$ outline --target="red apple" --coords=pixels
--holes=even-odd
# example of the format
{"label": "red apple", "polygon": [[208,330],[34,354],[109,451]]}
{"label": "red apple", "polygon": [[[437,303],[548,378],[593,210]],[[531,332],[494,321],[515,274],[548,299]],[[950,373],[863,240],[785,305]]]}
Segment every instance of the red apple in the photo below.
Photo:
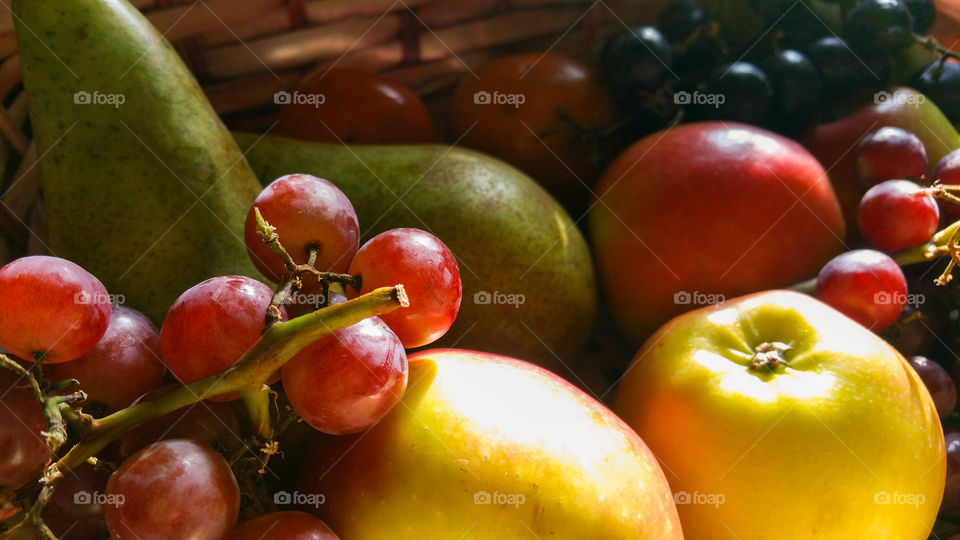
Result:
{"label": "red apple", "polygon": [[784,286],[815,276],[823,264],[842,250],[845,230],[841,210],[822,166],[811,154],[792,140],[752,126],[714,122],[688,124],[651,135],[628,148],[605,172],[597,188],[598,201],[590,213],[590,226],[601,277],[614,318],[625,336],[637,346],[658,326],[682,312],[750,292]]}

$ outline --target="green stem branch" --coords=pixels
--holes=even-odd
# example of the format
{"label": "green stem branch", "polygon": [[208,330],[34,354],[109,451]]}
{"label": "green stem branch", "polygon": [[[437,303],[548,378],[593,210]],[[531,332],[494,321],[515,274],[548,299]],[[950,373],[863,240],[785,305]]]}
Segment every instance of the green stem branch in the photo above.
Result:
{"label": "green stem branch", "polygon": [[150,419],[164,415],[183,407],[217,395],[234,392],[242,394],[261,391],[269,377],[304,347],[337,330],[349,326],[369,317],[379,315],[409,304],[402,285],[381,288],[341,304],[336,304],[286,322],[280,322],[271,327],[256,345],[230,368],[179,388],[157,399],[132,406],[98,420],[93,420],[86,437],[63,456],[55,465],[59,470],[65,471],[78,466],[101,450],[127,430]]}

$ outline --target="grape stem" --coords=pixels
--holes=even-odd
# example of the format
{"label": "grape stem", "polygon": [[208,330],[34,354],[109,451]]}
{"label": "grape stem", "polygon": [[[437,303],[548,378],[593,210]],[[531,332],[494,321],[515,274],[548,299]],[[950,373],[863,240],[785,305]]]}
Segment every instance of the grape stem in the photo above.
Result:
{"label": "grape stem", "polygon": [[336,304],[291,320],[274,324],[253,348],[229,368],[219,373],[202,378],[154,400],[141,403],[116,412],[104,418],[91,420],[85,437],[56,462],[55,466],[62,471],[70,470],[82,464],[126,431],[150,419],[168,414],[182,407],[219,395],[236,392],[244,396],[259,394],[266,396],[266,381],[291,358],[306,346],[337,330],[357,323],[364,319],[410,305],[402,285],[377,289],[341,304]]}
{"label": "grape stem", "polygon": [[[322,246],[316,245],[310,245],[307,249],[307,263],[301,265],[296,263],[281,243],[275,227],[264,219],[258,207],[254,206],[257,233],[263,243],[269,246],[282,259],[287,270],[280,282],[267,311],[264,333],[282,319],[281,307],[289,300],[292,294],[302,286],[301,275],[307,273],[314,274],[321,282],[337,282],[352,286],[359,291],[361,287],[361,276],[318,271],[315,267],[316,260],[322,250]],[[325,295],[328,290],[324,287]]]}
{"label": "grape stem", "polygon": [[[41,383],[35,375],[7,355],[0,354],[0,366],[19,375],[21,379],[27,382],[35,398],[41,406],[48,426],[46,431],[41,432],[47,445],[54,452],[67,441],[67,435],[66,428],[60,410],[60,403],[68,404],[85,400],[86,396],[82,391],[64,396],[47,396]],[[41,363],[43,359],[38,359],[37,364]],[[39,368],[35,372],[40,373]]]}
{"label": "grape stem", "polygon": [[920,44],[929,50],[939,53],[941,55],[940,62],[945,62],[947,58],[952,58],[960,61],[960,55],[952,50],[942,45],[932,36],[924,36],[914,33],[913,38],[914,42]]}
{"label": "grape stem", "polygon": [[[951,260],[947,267],[935,281],[936,285],[944,285],[952,279],[952,272],[960,263],[960,246],[958,242],[960,238],[960,221],[956,221],[933,235],[927,242],[905,249],[893,254],[892,257],[901,267],[930,261],[941,256],[949,256]],[[810,295],[814,295],[816,288],[816,277],[787,287],[788,289]],[[960,186],[940,186],[947,188],[960,188]],[[945,198],[938,191],[937,197]],[[954,196],[947,194],[950,198]]]}

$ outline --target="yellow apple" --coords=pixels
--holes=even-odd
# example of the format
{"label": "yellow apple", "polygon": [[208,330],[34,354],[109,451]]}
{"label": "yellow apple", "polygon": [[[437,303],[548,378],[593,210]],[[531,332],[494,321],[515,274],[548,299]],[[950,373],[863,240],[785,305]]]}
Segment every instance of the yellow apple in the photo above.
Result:
{"label": "yellow apple", "polygon": [[402,402],[368,432],[346,437],[321,436],[309,453],[301,478],[299,502],[315,502],[313,509],[343,538],[353,540],[531,539],[634,539],[673,540],[682,538],[673,498],[660,467],[640,438],[607,408],[552,373],[517,359],[473,351],[436,349],[410,356],[410,386]]}
{"label": "yellow apple", "polygon": [[672,487],[687,540],[854,540],[924,540],[930,532],[942,497],[945,475],[944,441],[938,416],[927,390],[915,372],[891,346],[859,324],[809,296],[787,291],[768,291],[688,313],[670,321],[646,342],[618,388],[613,407],[641,436],[660,461]]}

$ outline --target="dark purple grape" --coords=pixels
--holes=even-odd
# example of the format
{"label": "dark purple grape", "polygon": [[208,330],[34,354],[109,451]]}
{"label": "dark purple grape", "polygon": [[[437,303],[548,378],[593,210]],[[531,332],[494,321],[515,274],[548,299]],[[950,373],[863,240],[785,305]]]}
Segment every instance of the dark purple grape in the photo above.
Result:
{"label": "dark purple grape", "polygon": [[642,104],[644,95],[662,88],[671,75],[672,53],[671,45],[659,30],[650,26],[645,26],[621,31],[611,36],[604,46],[600,60],[600,70],[610,89],[611,93],[625,110],[634,110]]}
{"label": "dark purple grape", "polygon": [[955,384],[945,369],[937,363],[923,356],[913,356],[907,360],[923,381],[929,391],[941,420],[946,417],[955,409],[957,398],[957,393]]}
{"label": "dark purple grape", "polygon": [[844,40],[833,36],[828,36],[810,43],[804,51],[817,68],[820,76],[823,97],[846,95],[860,88],[885,86],[890,77],[892,68],[889,57],[884,55],[873,55],[855,54]]}
{"label": "dark purple grape", "polygon": [[698,103],[695,94],[691,97],[698,117],[711,119],[726,120],[761,125],[765,123],[770,114],[773,102],[773,87],[766,73],[753,64],[746,62],[736,62],[718,67],[709,76],[705,85],[704,95],[715,100]]}
{"label": "dark purple grape", "polygon": [[924,35],[928,32],[935,22],[936,16],[936,7],[933,0],[903,0],[913,18],[913,29],[917,34]]}
{"label": "dark purple grape", "polygon": [[844,23],[844,36],[849,44],[856,50],[868,53],[891,54],[896,53],[911,41],[913,30],[913,19],[907,6],[900,0],[861,0],[848,14]]}
{"label": "dark purple grape", "polygon": [[657,27],[670,42],[680,42],[692,35],[698,28],[702,26],[707,16],[706,12],[702,5],[695,0],[676,0],[667,6],[658,18]]}
{"label": "dark purple grape", "polygon": [[768,58],[762,65],[772,84],[774,93],[773,116],[778,127],[792,132],[810,122],[820,102],[821,84],[817,68],[807,56],[797,50],[785,49]]}
{"label": "dark purple grape", "polygon": [[954,430],[950,430],[945,432],[944,436],[946,448],[946,455],[947,467],[945,487],[940,509],[940,515],[948,517],[960,517],[960,432]]}
{"label": "dark purple grape", "polygon": [[914,83],[914,87],[935,103],[952,122],[960,122],[960,64],[949,62],[942,63],[938,61],[925,67],[918,79]]}

